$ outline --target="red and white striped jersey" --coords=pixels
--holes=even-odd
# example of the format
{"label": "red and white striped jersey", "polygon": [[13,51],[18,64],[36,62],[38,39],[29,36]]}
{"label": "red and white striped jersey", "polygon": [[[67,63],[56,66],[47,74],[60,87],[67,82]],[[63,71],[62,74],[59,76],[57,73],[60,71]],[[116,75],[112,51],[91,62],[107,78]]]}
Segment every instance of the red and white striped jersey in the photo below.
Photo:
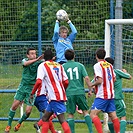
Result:
{"label": "red and white striped jersey", "polygon": [[63,67],[58,63],[53,61],[48,61],[41,63],[38,68],[37,77],[37,79],[41,79],[42,81],[43,83],[44,81],[45,87],[46,87],[48,92],[49,100],[53,100],[60,101],[60,100],[65,101],[67,100],[65,90],[63,83],[63,81],[69,80],[68,79],[68,78],[65,72]]}
{"label": "red and white striped jersey", "polygon": [[96,96],[97,98],[110,99],[114,98],[114,84],[115,74],[113,68],[113,66],[109,63],[104,60],[102,61],[101,61],[95,64],[94,67],[95,81],[97,80],[97,77],[101,77],[103,80],[103,81],[100,85],[96,86]]}
{"label": "red and white striped jersey", "polygon": [[43,79],[42,81],[42,85],[38,87],[36,92],[36,96],[45,95],[47,95],[47,92],[46,87]]}

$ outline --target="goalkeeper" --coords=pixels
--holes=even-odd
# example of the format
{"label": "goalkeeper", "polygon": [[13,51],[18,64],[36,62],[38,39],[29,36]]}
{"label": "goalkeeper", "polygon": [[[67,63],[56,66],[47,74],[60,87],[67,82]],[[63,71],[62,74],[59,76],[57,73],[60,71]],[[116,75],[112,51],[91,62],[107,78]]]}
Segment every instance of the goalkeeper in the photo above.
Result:
{"label": "goalkeeper", "polygon": [[12,121],[15,114],[16,110],[22,102],[23,100],[24,102],[27,106],[26,107],[26,111],[23,115],[18,122],[18,124],[14,127],[14,131],[18,131],[20,127],[22,122],[28,118],[32,110],[33,105],[34,103],[34,99],[31,104],[29,101],[30,94],[34,85],[36,80],[37,70],[38,67],[41,62],[42,62],[41,59],[43,59],[43,56],[38,56],[40,57],[36,58],[36,50],[33,48],[28,48],[27,53],[27,58],[24,58],[22,61],[23,68],[22,79],[20,84],[14,97],[14,100],[11,108],[10,109],[8,119],[8,124],[5,129],[5,133],[9,133],[11,128]]}
{"label": "goalkeeper", "polygon": [[54,34],[52,39],[56,53],[56,62],[60,63],[61,64],[65,63],[66,62],[68,61],[65,58],[64,54],[67,49],[73,49],[73,46],[72,45],[76,37],[77,31],[75,27],[69,19],[67,16],[66,21],[69,25],[72,31],[71,34],[68,35],[69,30],[68,29],[68,28],[64,26],[60,26],[59,28],[59,20],[56,20],[55,26],[54,29]]}
{"label": "goalkeeper", "polygon": [[[132,78],[130,74],[129,75],[125,69],[121,70],[117,69],[114,69],[114,71],[116,75],[116,80],[114,84],[115,95],[115,99],[116,113],[117,115],[120,119],[120,133],[125,133],[126,129],[126,107],[124,101],[123,102],[124,97],[122,93],[122,78],[126,79],[130,79]],[[111,58],[109,57],[105,59],[105,60],[113,65],[114,64],[114,60]],[[110,132],[113,133],[114,133],[114,128],[112,123],[107,124],[109,125]]]}

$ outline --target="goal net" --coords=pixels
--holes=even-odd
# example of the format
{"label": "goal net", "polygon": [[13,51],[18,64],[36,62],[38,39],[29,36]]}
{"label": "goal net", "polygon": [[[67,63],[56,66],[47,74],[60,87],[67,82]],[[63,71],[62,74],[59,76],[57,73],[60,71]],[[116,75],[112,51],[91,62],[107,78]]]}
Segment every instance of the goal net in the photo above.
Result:
{"label": "goal net", "polygon": [[[133,19],[112,19],[108,20],[105,20],[105,44],[104,44],[107,55],[105,56],[114,58],[115,61],[114,68],[118,69],[122,69],[123,68],[127,70],[127,72],[133,75]],[[133,130],[133,100],[132,102],[133,96],[133,79],[131,80],[123,79],[123,89],[124,99],[126,106],[127,116],[127,120],[128,126],[127,124],[127,129],[129,132],[132,128]]]}

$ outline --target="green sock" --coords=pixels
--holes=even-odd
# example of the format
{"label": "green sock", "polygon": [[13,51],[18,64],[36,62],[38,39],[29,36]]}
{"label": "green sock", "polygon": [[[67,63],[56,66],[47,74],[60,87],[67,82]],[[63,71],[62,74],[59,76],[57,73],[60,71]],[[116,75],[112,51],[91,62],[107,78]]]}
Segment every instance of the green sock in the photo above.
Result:
{"label": "green sock", "polygon": [[126,129],[126,120],[121,120],[120,123],[120,133],[125,133]]}
{"label": "green sock", "polygon": [[18,122],[20,123],[20,124],[28,118],[28,117],[25,112],[21,118],[20,118]]}
{"label": "green sock", "polygon": [[71,133],[75,133],[75,123],[73,118],[68,118],[68,120],[67,120],[71,130]]}
{"label": "green sock", "polygon": [[15,111],[14,111],[10,109],[8,116],[8,125],[11,126],[13,118],[15,114]]}
{"label": "green sock", "polygon": [[87,116],[84,116],[86,124],[87,124],[88,128],[90,133],[93,133],[92,128],[92,121],[89,114],[85,115]]}
{"label": "green sock", "polygon": [[110,132],[111,133],[116,133],[114,131],[114,127],[112,122],[109,122],[108,124]]}

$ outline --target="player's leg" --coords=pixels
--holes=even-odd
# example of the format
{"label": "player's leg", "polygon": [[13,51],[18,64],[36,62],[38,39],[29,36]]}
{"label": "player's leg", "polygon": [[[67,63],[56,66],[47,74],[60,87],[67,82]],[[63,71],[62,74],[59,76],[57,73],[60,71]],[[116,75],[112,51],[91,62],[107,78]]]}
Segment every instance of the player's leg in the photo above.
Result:
{"label": "player's leg", "polygon": [[12,121],[14,117],[16,110],[18,107],[20,103],[20,101],[18,100],[14,100],[11,108],[10,109],[8,116],[8,124],[5,129],[5,133],[8,133],[10,131],[11,127]]}
{"label": "player's leg", "polygon": [[14,131],[18,131],[20,129],[22,122],[26,120],[30,115],[32,110],[32,106],[28,106],[27,104],[26,111],[25,112],[19,120],[17,124],[14,128]]}
{"label": "player's leg", "polygon": [[111,118],[109,117],[108,125],[110,133],[115,133],[113,124]]}
{"label": "player's leg", "polygon": [[49,120],[51,116],[53,113],[51,108],[48,104],[48,108],[45,112],[42,118],[42,133],[48,133],[49,127]]}
{"label": "player's leg", "polygon": [[109,102],[107,110],[104,112],[110,112],[108,113],[109,115],[109,116],[111,119],[113,123],[114,129],[116,133],[120,133],[120,126],[119,119],[117,117],[116,113],[115,109],[116,111],[114,99],[111,99],[113,100],[109,100],[111,101]]}
{"label": "player's leg", "polygon": [[126,129],[126,108],[125,104],[123,100],[115,100],[116,110],[117,117],[121,118],[120,119],[120,131],[121,133],[125,133]]}
{"label": "player's leg", "polygon": [[92,128],[92,121],[88,112],[89,109],[88,104],[87,104],[85,95],[77,95],[76,98],[77,100],[76,101],[78,105],[78,108],[83,111],[83,116],[84,114],[85,121],[88,127],[89,132],[92,133],[93,133]]}
{"label": "player's leg", "polygon": [[71,130],[68,124],[65,119],[64,113],[61,113],[63,114],[57,115],[57,116],[60,123],[63,129],[64,133],[71,133]]}
{"label": "player's leg", "polygon": [[69,96],[67,97],[68,101],[67,99],[66,105],[68,116],[67,120],[71,130],[71,133],[75,133],[75,127],[74,114],[76,110],[76,100],[74,99],[76,99],[75,95],[71,95],[73,96]]}
{"label": "player's leg", "polygon": [[[25,94],[23,95],[25,95],[24,102],[27,106],[26,105],[26,110],[22,116],[19,120],[17,124],[14,128],[14,131],[18,131],[19,130],[22,123],[24,121],[30,116],[32,110],[33,104],[34,106],[35,96],[34,97],[32,100],[28,100],[30,99],[30,93],[32,92],[28,91],[26,92],[24,91]],[[29,87],[25,86],[24,85],[25,89],[26,90],[30,89],[31,90]]]}
{"label": "player's leg", "polygon": [[90,116],[92,120],[92,122],[93,122],[96,129],[98,133],[103,133],[102,126],[101,122],[98,116],[98,114],[102,111],[100,110],[105,111],[107,107],[109,101],[104,99],[99,98],[95,98],[93,105],[92,103],[91,113],[90,111]]}
{"label": "player's leg", "polygon": [[[48,104],[48,98],[47,100],[46,95],[39,95],[41,96],[37,96],[35,100],[34,105],[35,105],[39,112],[41,112],[45,113],[45,109],[47,108]],[[50,118],[49,123],[49,128],[51,132],[52,133],[56,133],[56,131],[54,127],[54,125],[52,121],[53,117],[54,119],[53,114]],[[39,127],[42,126],[42,122],[43,122],[41,118],[39,121],[40,122],[35,123],[34,126],[36,128],[37,132],[41,132],[40,131]]]}
{"label": "player's leg", "polygon": [[[48,106],[48,107],[51,106],[53,111],[57,116],[61,125],[63,129],[64,133],[71,133],[70,127],[69,126],[65,119],[64,113],[66,112],[66,107],[63,101],[51,101]],[[48,109],[49,108],[45,109],[48,110]]]}
{"label": "player's leg", "polygon": [[8,121],[8,125],[5,129],[5,133],[8,133],[10,131],[13,118],[15,114],[16,109],[18,108],[21,102],[22,101],[23,101],[24,97],[23,90],[22,92],[23,88],[23,87],[20,83],[20,86],[19,86],[17,91],[14,97],[14,101],[11,108],[9,112]]}
{"label": "player's leg", "polygon": [[106,133],[110,133],[108,125],[109,117],[107,113],[103,113],[104,118],[103,127],[103,131]]}

